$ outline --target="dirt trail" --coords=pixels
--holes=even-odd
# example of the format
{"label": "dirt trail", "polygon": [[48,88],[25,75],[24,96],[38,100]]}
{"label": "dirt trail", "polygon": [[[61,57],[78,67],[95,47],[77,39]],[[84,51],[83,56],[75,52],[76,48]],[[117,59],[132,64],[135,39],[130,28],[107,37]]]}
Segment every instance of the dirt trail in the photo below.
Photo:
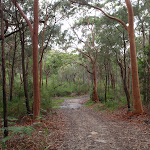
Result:
{"label": "dirt trail", "polygon": [[57,149],[64,150],[149,150],[150,148],[150,128],[143,128],[143,126],[139,124],[130,122],[128,121],[121,120],[117,120],[117,118],[109,117],[110,115],[107,114],[103,112],[96,111],[91,108],[81,106],[87,101],[88,97],[89,96],[85,96],[83,97],[79,97],[70,99],[66,99],[62,107],[59,111],[63,116],[64,117],[63,119],[66,125],[64,132],[64,136],[65,134],[63,145]]}

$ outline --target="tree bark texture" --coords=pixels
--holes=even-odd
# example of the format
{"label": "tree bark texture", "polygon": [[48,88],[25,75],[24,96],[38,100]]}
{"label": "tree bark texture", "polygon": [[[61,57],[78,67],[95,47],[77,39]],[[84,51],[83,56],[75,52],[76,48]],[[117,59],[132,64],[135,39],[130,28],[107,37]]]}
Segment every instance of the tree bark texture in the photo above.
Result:
{"label": "tree bark texture", "polygon": [[4,43],[5,45],[4,30],[3,16],[2,1],[3,0],[0,0],[0,10],[1,14],[0,12],[1,20],[1,35],[2,41],[1,46],[2,44],[1,48],[2,46],[2,68],[3,84],[3,112],[4,126],[5,130],[4,128],[4,137],[7,137],[8,135],[8,131],[7,126],[8,128],[7,112],[7,105],[6,90],[6,79],[5,64],[5,47]]}
{"label": "tree bark texture", "polygon": [[39,85],[39,81],[38,66],[38,26],[39,22],[38,13],[38,0],[34,0],[34,19],[33,34],[33,95],[34,99],[33,108],[33,119],[36,119],[37,115],[38,117],[40,113],[40,100]]}
{"label": "tree bark texture", "polygon": [[141,99],[139,83],[138,70],[137,62],[136,51],[135,39],[134,26],[134,16],[132,6],[130,0],[125,0],[127,6],[128,12],[128,20],[129,24],[128,29],[129,38],[130,46],[131,64],[132,76],[132,86],[133,98],[133,102],[134,110],[133,112],[137,114],[143,113],[143,109]]}

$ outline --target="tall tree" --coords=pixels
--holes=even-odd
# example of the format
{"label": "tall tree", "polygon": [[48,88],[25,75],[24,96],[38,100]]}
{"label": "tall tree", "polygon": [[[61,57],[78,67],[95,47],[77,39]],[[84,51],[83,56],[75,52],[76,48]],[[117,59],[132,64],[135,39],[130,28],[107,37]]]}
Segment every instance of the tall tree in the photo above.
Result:
{"label": "tall tree", "polygon": [[7,112],[7,106],[6,91],[6,81],[5,66],[5,47],[4,43],[5,45],[4,30],[3,16],[2,1],[3,0],[0,0],[0,9],[1,25],[1,37],[2,41],[1,46],[2,44],[1,48],[2,46],[2,66],[3,82],[3,111],[4,125],[4,129],[5,127],[4,132],[4,137],[8,136],[8,131],[7,126],[8,128]]}
{"label": "tall tree", "polygon": [[130,48],[131,63],[132,77],[132,85],[133,99],[134,113],[138,114],[143,113],[143,109],[141,99],[139,83],[138,70],[136,54],[135,36],[134,29],[134,15],[132,5],[130,1],[131,0],[125,0],[126,6],[127,6],[128,14],[128,20],[129,26],[127,26],[125,22],[115,17],[109,15],[103,11],[100,7],[96,6],[90,4],[85,1],[73,1],[71,0],[72,3],[80,3],[78,4],[88,6],[90,7],[101,11],[105,16],[118,22],[122,24],[123,26],[127,31],[129,36]]}
{"label": "tall tree", "polygon": [[[95,33],[93,32],[95,17],[91,23],[90,24],[89,19],[88,17],[84,19],[83,20],[84,24],[88,25],[87,26],[87,29],[91,32],[88,36],[87,38],[86,36],[86,41],[84,41],[80,38],[79,37],[77,33],[76,33],[74,28],[72,28],[72,29],[74,33],[77,37],[80,43],[81,41],[84,45],[84,49],[83,50],[78,48],[78,46],[76,50],[82,54],[82,55],[88,59],[89,59],[90,64],[92,65],[92,69],[91,69],[92,71],[89,70],[87,65],[81,64],[80,62],[80,65],[84,67],[88,72],[89,73],[92,75],[93,81],[93,99],[96,103],[99,102],[98,94],[97,89],[97,75],[96,71],[97,73],[96,66],[97,62],[98,48],[95,43]],[[91,26],[93,27],[90,27]]]}
{"label": "tall tree", "polygon": [[39,21],[38,14],[38,10],[39,6],[38,8],[39,3],[38,0],[34,0],[34,12],[33,10],[34,17],[34,21],[33,28],[31,22],[29,21],[27,17],[24,13],[21,8],[16,1],[17,0],[12,0],[12,1],[14,4],[18,9],[20,13],[25,20],[29,27],[31,35],[32,41],[33,51],[32,49],[33,59],[33,100],[34,98],[33,107],[33,118],[34,120],[39,116],[40,112],[40,99],[39,82],[38,65],[38,29]]}
{"label": "tall tree", "polygon": [[134,15],[132,7],[130,0],[125,0],[128,11],[128,20],[129,22],[128,31],[130,46],[130,50],[131,62],[132,78],[132,84],[133,100],[134,112],[140,114],[138,113],[143,113],[143,109],[141,100],[139,84],[138,69],[136,54],[135,36],[134,29]]}

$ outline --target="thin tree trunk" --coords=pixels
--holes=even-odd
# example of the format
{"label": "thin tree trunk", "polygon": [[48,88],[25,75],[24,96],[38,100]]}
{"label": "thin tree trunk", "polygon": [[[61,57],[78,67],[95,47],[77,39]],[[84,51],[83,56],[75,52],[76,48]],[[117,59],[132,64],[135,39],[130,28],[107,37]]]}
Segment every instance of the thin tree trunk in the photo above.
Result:
{"label": "thin tree trunk", "polygon": [[47,87],[47,83],[48,73],[46,71],[46,89]]}
{"label": "thin tree trunk", "polygon": [[122,68],[124,68],[121,62],[118,62],[119,68],[120,66],[121,75],[123,82],[123,86],[126,97],[127,100],[128,110],[130,110],[130,98],[131,100],[130,95],[127,85],[125,73],[125,69]]}
{"label": "thin tree trunk", "polygon": [[93,96],[94,100],[96,103],[99,102],[98,94],[97,91],[97,87],[96,74],[96,67],[94,62],[93,64],[93,72],[92,76],[93,74],[93,79],[94,87]]}
{"label": "thin tree trunk", "polygon": [[0,0],[0,4],[1,18],[1,32],[2,44],[1,42],[2,46],[2,67],[3,83],[3,112],[4,126],[5,130],[4,128],[4,137],[7,137],[8,135],[8,128],[7,130],[8,126],[7,113],[7,106],[6,91],[6,80],[5,65],[5,44],[4,46],[5,42],[4,35],[4,30],[3,17],[2,2],[2,0]]}
{"label": "thin tree trunk", "polygon": [[130,67],[128,67],[128,88],[130,92]]}
{"label": "thin tree trunk", "polygon": [[40,67],[40,91],[41,89],[42,75],[42,66],[43,52],[43,43],[45,30],[46,23],[48,18],[47,11],[46,9],[46,18],[44,22],[43,32],[42,35],[42,41],[41,50],[41,54]]}
{"label": "thin tree trunk", "polygon": [[132,78],[132,87],[133,97],[133,101],[134,111],[133,112],[137,114],[143,113],[143,109],[141,99],[139,83],[138,70],[136,54],[135,36],[134,29],[134,16],[132,6],[130,0],[125,0],[127,7],[128,11],[128,15],[129,23],[128,30],[130,46],[130,50],[131,62]]}
{"label": "thin tree trunk", "polygon": [[[9,67],[8,71],[9,81],[9,87],[11,84],[11,67],[10,58],[10,54],[11,48],[10,48],[8,53],[9,61]],[[13,50],[13,47],[12,48]]]}
{"label": "thin tree trunk", "polygon": [[147,102],[149,102],[150,100],[150,22],[149,25],[149,47],[148,60],[148,76],[147,79],[148,77],[147,82]]}
{"label": "thin tree trunk", "polygon": [[124,63],[124,68],[123,66],[120,62],[120,66],[119,64],[121,71],[121,75],[123,82],[124,91],[126,96],[128,108],[128,111],[130,111],[130,99],[131,99],[128,87],[127,86],[127,74],[126,59],[126,45],[124,32],[123,33],[124,50],[124,61],[123,59]]}
{"label": "thin tree trunk", "polygon": [[14,72],[15,58],[17,46],[16,35],[15,36],[15,45],[13,57],[12,62],[11,74],[10,87],[10,101],[12,101],[12,94],[13,86],[14,76]]}
{"label": "thin tree trunk", "polygon": [[19,64],[18,66],[20,78],[21,83],[20,84],[20,88],[22,83],[23,83],[21,70]]}
{"label": "thin tree trunk", "polygon": [[105,81],[105,104],[107,101],[107,79],[108,81],[107,77],[108,77],[106,73],[105,78],[106,78]]}
{"label": "thin tree trunk", "polygon": [[[91,74],[89,72],[88,77],[88,81],[89,93],[91,90],[90,82],[91,78]],[[88,60],[88,71],[90,69],[89,64],[90,66],[89,58]]]}
{"label": "thin tree trunk", "polygon": [[80,84],[79,75],[78,78],[78,95],[80,95]]}
{"label": "thin tree trunk", "polygon": [[[143,84],[143,92],[144,98],[144,102],[146,102],[147,96],[147,92],[146,79],[146,67],[144,66],[143,70],[144,68],[144,74],[143,79],[144,77]],[[143,50],[144,52],[145,46],[145,31],[144,26],[142,21],[142,28],[143,42],[143,48],[142,46]]]}
{"label": "thin tree trunk", "polygon": [[22,23],[23,27],[22,29],[23,31],[21,35],[21,29],[20,32],[20,38],[22,50],[21,52],[22,60],[22,70],[23,76],[24,90],[25,97],[26,101],[25,100],[26,104],[27,114],[30,114],[31,111],[30,110],[29,99],[27,85],[27,78],[25,68],[25,63],[24,48],[24,43],[25,45],[24,36],[24,26]]}

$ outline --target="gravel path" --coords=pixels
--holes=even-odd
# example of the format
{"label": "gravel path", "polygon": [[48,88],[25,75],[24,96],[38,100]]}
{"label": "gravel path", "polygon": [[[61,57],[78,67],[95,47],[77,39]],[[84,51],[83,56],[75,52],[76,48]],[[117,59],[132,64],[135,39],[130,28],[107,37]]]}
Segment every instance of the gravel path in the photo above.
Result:
{"label": "gravel path", "polygon": [[83,107],[82,104],[88,99],[88,95],[83,97],[79,97],[71,99],[66,99],[62,107],[63,108],[58,111],[63,115],[63,119],[66,125],[65,124],[64,136],[65,134],[63,145],[58,149],[61,150],[150,150],[150,128],[143,128],[143,125],[123,120],[119,120],[116,118],[111,117],[111,115],[109,115],[103,112],[96,111],[89,107]]}

